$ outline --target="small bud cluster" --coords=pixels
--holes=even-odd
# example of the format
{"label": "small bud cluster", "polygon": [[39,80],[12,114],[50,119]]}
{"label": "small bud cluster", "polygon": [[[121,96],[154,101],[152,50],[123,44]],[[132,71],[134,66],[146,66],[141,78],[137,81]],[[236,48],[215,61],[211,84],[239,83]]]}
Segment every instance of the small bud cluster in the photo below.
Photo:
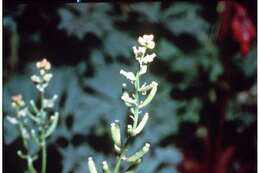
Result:
{"label": "small bud cluster", "polygon": [[[57,98],[57,95],[54,95],[51,99],[45,98],[44,93],[45,89],[48,85],[49,82],[53,75],[50,73],[51,65],[45,58],[41,61],[36,63],[36,66],[39,71],[40,75],[33,75],[31,78],[34,83],[36,87],[40,92],[40,99],[41,103],[38,107],[33,99],[30,102],[30,106],[27,106],[23,99],[22,95],[16,95],[11,98],[12,102],[11,103],[12,107],[16,110],[16,116],[7,116],[7,120],[12,124],[16,125],[20,131],[21,137],[23,141],[24,147],[27,150],[29,150],[29,143],[33,142],[41,148],[46,147],[46,138],[53,133],[56,127],[58,122],[59,116],[58,112],[55,112],[52,116],[47,116],[47,109],[50,109],[54,107],[54,103]],[[24,154],[20,149],[17,153],[20,157],[27,160],[29,172],[36,172],[33,166],[33,162],[37,157],[37,153],[34,157],[27,151],[27,154]]]}
{"label": "small bud cluster", "polygon": [[40,73],[40,75],[33,75],[31,76],[31,80],[35,83],[36,87],[40,92],[44,92],[44,90],[48,85],[49,82],[53,76],[52,73],[49,72],[51,68],[51,64],[49,63],[47,59],[43,59],[43,60],[36,63],[36,66]]}
{"label": "small bud cluster", "polygon": [[[154,35],[145,35],[137,39],[140,45],[139,47],[134,46],[133,50],[135,57],[139,64],[139,70],[135,73],[126,71],[122,69],[120,72],[126,79],[128,79],[133,86],[135,91],[134,93],[127,92],[127,87],[126,82],[122,84],[123,89],[123,93],[121,99],[130,110],[131,114],[129,117],[132,120],[130,124],[127,125],[127,138],[124,144],[121,135],[121,130],[119,121],[117,120],[112,123],[110,128],[111,132],[112,139],[114,143],[114,148],[118,156],[117,161],[113,173],[119,173],[121,160],[125,161],[130,163],[129,169],[126,170],[134,173],[134,169],[140,164],[141,160],[145,154],[149,151],[150,145],[149,143],[145,143],[143,147],[140,150],[129,156],[128,157],[126,152],[127,150],[128,139],[132,138],[141,133],[148,121],[149,117],[149,113],[145,112],[141,119],[139,119],[140,114],[142,113],[141,109],[148,105],[153,99],[157,91],[158,83],[153,81],[149,84],[144,83],[140,87],[140,77],[146,73],[148,64],[152,62],[157,55],[154,53],[146,53],[151,50],[155,48]],[[90,173],[97,173],[97,168],[96,170],[95,164],[91,156],[88,161],[88,165]],[[103,161],[102,169],[104,173],[111,173],[110,169],[106,161]],[[141,101],[141,95],[146,98]]]}

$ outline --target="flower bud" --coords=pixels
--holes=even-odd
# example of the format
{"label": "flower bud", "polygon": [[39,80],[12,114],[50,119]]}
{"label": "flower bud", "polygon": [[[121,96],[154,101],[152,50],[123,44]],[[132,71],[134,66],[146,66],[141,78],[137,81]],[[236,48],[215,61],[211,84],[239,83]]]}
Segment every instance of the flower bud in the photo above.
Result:
{"label": "flower bud", "polygon": [[36,75],[32,75],[31,78],[32,82],[37,83],[42,83],[42,79],[38,76]]}
{"label": "flower bud", "polygon": [[45,82],[49,82],[50,80],[53,76],[51,73],[48,73],[43,75],[43,79]]}
{"label": "flower bud", "polygon": [[132,125],[128,124],[127,127],[127,132],[131,137],[133,134],[133,129]]}
{"label": "flower bud", "polygon": [[106,161],[103,161],[102,163],[102,167],[103,173],[110,173],[110,170],[108,165]]}
{"label": "flower bud", "polygon": [[135,81],[136,77],[135,77],[134,73],[130,72],[127,72],[121,69],[120,71],[120,75],[121,74],[131,81]]}
{"label": "flower bud", "polygon": [[93,157],[89,157],[88,160],[88,164],[89,172],[92,173],[97,173],[97,169],[96,168],[95,163],[92,158]]}

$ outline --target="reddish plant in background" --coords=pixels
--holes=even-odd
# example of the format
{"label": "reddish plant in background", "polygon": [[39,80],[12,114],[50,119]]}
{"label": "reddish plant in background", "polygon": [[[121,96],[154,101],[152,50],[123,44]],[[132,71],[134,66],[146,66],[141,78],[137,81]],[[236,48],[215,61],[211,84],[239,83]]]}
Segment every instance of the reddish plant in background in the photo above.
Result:
{"label": "reddish plant in background", "polygon": [[240,51],[243,56],[247,55],[249,51],[250,45],[255,38],[256,34],[256,30],[254,25],[248,15],[245,7],[233,1],[220,1],[217,9],[219,13],[220,19],[218,34],[218,40],[222,40],[231,32],[232,36],[235,41],[239,43],[240,47]]}

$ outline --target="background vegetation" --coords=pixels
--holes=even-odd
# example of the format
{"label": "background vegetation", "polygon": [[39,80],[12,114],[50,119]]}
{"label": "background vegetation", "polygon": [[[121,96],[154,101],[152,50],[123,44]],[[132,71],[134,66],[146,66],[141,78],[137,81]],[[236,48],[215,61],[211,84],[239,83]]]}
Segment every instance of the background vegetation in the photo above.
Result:
{"label": "background vegetation", "polygon": [[[170,3],[97,3],[63,4],[50,5],[44,4],[16,4],[6,3],[4,7],[4,68],[3,115],[9,115],[13,113],[11,108],[10,101],[11,96],[20,93],[24,95],[25,102],[39,97],[29,78],[34,72],[34,63],[45,56],[53,65],[53,71],[54,77],[47,91],[49,95],[58,94],[59,96],[55,109],[60,112],[60,121],[57,129],[52,136],[48,144],[49,148],[48,172],[79,173],[87,173],[87,159],[90,155],[95,156],[99,163],[105,158],[112,158],[113,146],[109,131],[109,123],[116,118],[123,122],[127,111],[120,99],[122,78],[119,73],[121,67],[136,68],[133,54],[131,49],[139,35],[153,33],[157,44],[155,51],[158,56],[151,66],[148,77],[159,83],[159,92],[149,108],[151,118],[144,132],[133,144],[136,148],[143,142],[142,138],[148,139],[152,144],[151,152],[147,155],[138,171],[140,173],[179,173],[241,173],[256,172],[256,67],[256,44],[254,40],[247,55],[243,56],[236,38],[232,37],[232,31],[228,31],[225,38],[218,34],[218,28],[222,24],[229,28],[230,23],[224,21],[217,12],[217,2],[208,2],[192,3],[188,1],[178,1]],[[18,133],[9,122],[4,121],[4,172],[9,173],[20,172],[25,169],[25,163],[17,157],[16,152],[22,142],[17,139]],[[256,1],[242,3],[243,8],[247,9],[249,18],[256,25]]]}

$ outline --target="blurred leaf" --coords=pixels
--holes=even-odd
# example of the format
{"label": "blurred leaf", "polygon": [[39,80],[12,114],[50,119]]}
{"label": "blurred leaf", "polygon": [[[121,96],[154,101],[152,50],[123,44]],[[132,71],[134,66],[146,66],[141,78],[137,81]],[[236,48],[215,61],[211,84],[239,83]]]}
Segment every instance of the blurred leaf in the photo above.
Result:
{"label": "blurred leaf", "polygon": [[129,59],[129,58],[133,57],[133,54],[129,53],[132,52],[131,48],[133,47],[135,42],[132,38],[121,32],[110,32],[112,33],[108,34],[104,41],[104,48],[106,53],[112,57],[115,58],[119,56],[122,56]]}
{"label": "blurred leaf", "polygon": [[170,85],[164,81],[160,80],[156,80],[159,84],[158,88],[158,92],[156,96],[152,102],[151,101],[151,106],[149,107],[149,111],[152,118],[150,120],[147,125],[146,129],[154,129],[152,130],[152,134],[149,130],[145,131],[145,137],[150,140],[149,141],[153,142],[157,142],[159,141],[170,134],[173,134],[177,132],[179,126],[179,121],[177,117],[176,118],[176,113],[178,106],[178,102],[177,102],[169,97],[170,87]]}
{"label": "blurred leaf", "polygon": [[4,131],[4,140],[5,144],[9,145],[10,144],[15,140],[18,138],[19,134],[19,133],[18,129],[13,126],[13,124],[9,124],[11,123],[5,118],[4,119],[3,125]]}
{"label": "blurred leaf", "polygon": [[257,68],[257,63],[256,58],[257,60],[257,56],[256,52],[257,53],[255,48],[251,49],[250,51],[246,58],[245,56],[244,58],[240,56],[240,54],[237,55],[234,60],[236,66],[240,68],[239,69],[243,72],[246,77],[251,77],[251,76],[256,74]]}
{"label": "blurred leaf", "polygon": [[167,61],[169,61],[173,59],[176,55],[177,54],[179,54],[179,50],[174,44],[170,42],[165,39],[161,39],[159,43],[158,53],[156,54],[158,54],[160,59]]}
{"label": "blurred leaf", "polygon": [[[83,161],[85,161],[86,166],[87,164],[87,158],[88,158],[90,153],[93,153],[93,150],[91,149],[86,145],[78,147],[74,147],[71,145],[67,145],[69,146],[64,149],[62,148],[59,149],[63,159],[62,162],[62,173],[68,173],[72,171]],[[87,166],[85,169],[85,172],[87,172]]]}
{"label": "blurred leaf", "polygon": [[213,64],[209,75],[210,81],[217,81],[218,77],[223,73],[223,69],[222,65],[218,62],[214,63],[216,64]]}
{"label": "blurred leaf", "polygon": [[[160,3],[158,2],[148,3],[150,4],[145,3],[142,3],[138,2],[140,3],[135,3],[130,6],[130,8],[131,10],[139,13],[144,15],[146,18],[142,19],[145,21],[149,21],[153,23],[159,22],[160,18]],[[140,19],[139,17],[138,19]],[[147,10],[148,9],[150,10]]]}
{"label": "blurred leaf", "polygon": [[73,5],[71,4],[59,9],[58,12],[61,18],[61,21],[58,27],[60,30],[64,29],[66,30],[68,35],[74,35],[78,37],[79,39],[83,39],[86,34],[89,33],[94,33],[99,37],[104,36],[105,32],[112,29],[112,24],[111,17],[109,18],[107,17],[107,13],[110,9],[112,5],[105,3],[100,3],[96,4],[83,4],[77,5],[79,4]]}
{"label": "blurred leaf", "polygon": [[177,169],[171,166],[167,166],[169,167],[165,167],[158,172],[162,173],[179,173]]}
{"label": "blurred leaf", "polygon": [[227,113],[226,120],[229,121],[240,121],[243,127],[247,127],[249,126],[256,121],[256,119],[255,115],[251,112],[247,111],[249,110],[244,109],[233,100],[231,101],[230,101],[227,107]]}
{"label": "blurred leaf", "polygon": [[194,13],[200,10],[201,9],[199,5],[198,4],[183,2],[175,2],[175,3],[165,10],[162,15],[163,18],[171,17],[173,16],[180,15],[189,11],[193,12]]}
{"label": "blurred leaf", "polygon": [[159,147],[155,149],[155,154],[157,159],[160,159],[160,162],[163,163],[168,163],[176,165],[181,162],[183,158],[182,154],[176,147],[172,147],[160,148]]}
{"label": "blurred leaf", "polygon": [[98,50],[93,50],[91,53],[90,60],[93,66],[94,65],[96,67],[105,65],[105,58],[103,54]]}
{"label": "blurred leaf", "polygon": [[197,38],[198,40],[203,41],[205,37],[205,32],[206,34],[209,28],[209,25],[202,17],[197,14],[200,9],[198,5],[185,3],[181,2],[176,2],[178,3],[174,3],[174,5],[166,10],[163,15],[163,22],[167,29],[168,28],[173,34],[177,35],[182,34],[184,33],[189,34]]}
{"label": "blurred leaf", "polygon": [[184,104],[182,105],[184,110],[186,110],[180,115],[182,120],[182,121],[189,122],[198,123],[199,121],[200,115],[200,111],[202,107],[202,104],[200,100],[196,98],[194,98],[190,100],[182,103]]}
{"label": "blurred leaf", "polygon": [[[162,148],[156,147],[155,151],[153,155],[150,154],[145,156],[143,160],[141,165],[138,167],[137,172],[138,173],[145,173],[158,172],[158,171],[160,167],[160,172],[164,173],[164,172],[167,168],[174,172],[174,171],[177,172],[177,168],[175,166],[181,162],[183,157],[181,153],[177,148],[173,147]],[[172,165],[171,170],[169,167],[169,165]]]}

